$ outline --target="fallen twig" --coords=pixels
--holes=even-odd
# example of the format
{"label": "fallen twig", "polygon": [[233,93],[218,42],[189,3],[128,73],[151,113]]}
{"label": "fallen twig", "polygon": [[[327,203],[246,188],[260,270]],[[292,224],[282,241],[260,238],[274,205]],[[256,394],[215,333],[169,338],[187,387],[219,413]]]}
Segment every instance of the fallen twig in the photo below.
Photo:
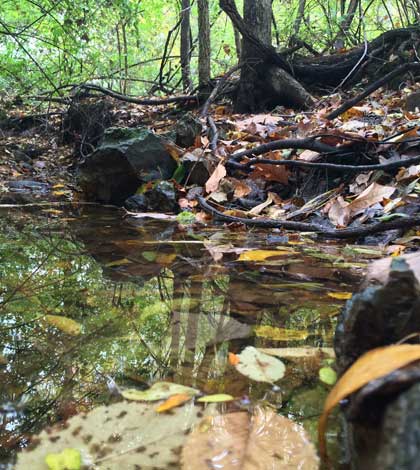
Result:
{"label": "fallen twig", "polygon": [[206,212],[221,220],[228,222],[243,224],[247,226],[265,228],[275,228],[295,231],[300,232],[312,232],[323,238],[338,239],[358,238],[390,230],[411,228],[420,225],[420,216],[403,218],[386,222],[375,223],[370,225],[343,229],[327,229],[317,224],[269,219],[249,219],[227,215],[219,211],[213,207],[202,197],[198,195],[197,199],[201,208]]}

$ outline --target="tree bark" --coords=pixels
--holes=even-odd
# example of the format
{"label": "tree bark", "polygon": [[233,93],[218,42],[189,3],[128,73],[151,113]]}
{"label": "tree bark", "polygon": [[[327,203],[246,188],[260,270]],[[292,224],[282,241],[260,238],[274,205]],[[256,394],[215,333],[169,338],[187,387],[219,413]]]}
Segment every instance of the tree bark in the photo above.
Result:
{"label": "tree bark", "polygon": [[181,65],[181,69],[183,89],[185,92],[189,92],[193,89],[191,77],[190,62],[191,43],[190,30],[190,18],[191,4],[190,0],[181,0],[181,19],[182,17],[181,26],[180,45]]}
{"label": "tree bark", "polygon": [[199,90],[206,90],[209,84],[211,75],[211,43],[210,30],[209,7],[209,0],[198,0],[198,21],[199,43],[199,62],[198,66],[199,70]]}
{"label": "tree bark", "polygon": [[[250,39],[244,38],[243,43],[241,61],[243,65],[241,72],[238,94],[235,104],[235,111],[241,113],[253,112],[258,106],[261,96],[261,91],[256,87],[258,80],[258,69],[261,64],[260,52]],[[271,45],[271,21],[272,13],[271,0],[244,0],[244,20],[248,28],[252,31],[256,38],[266,45]]]}

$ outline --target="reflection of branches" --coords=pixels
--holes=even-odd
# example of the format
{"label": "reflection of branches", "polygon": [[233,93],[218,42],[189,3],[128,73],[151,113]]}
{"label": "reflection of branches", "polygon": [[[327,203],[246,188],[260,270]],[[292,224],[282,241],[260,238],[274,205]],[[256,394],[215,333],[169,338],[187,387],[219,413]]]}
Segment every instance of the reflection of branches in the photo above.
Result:
{"label": "reflection of branches", "polygon": [[4,309],[5,305],[11,301],[14,297],[33,277],[50,259],[54,253],[61,242],[60,239],[51,249],[46,255],[43,260],[41,260],[37,267],[19,284],[15,287],[9,295],[4,300],[0,302],[0,311]]}

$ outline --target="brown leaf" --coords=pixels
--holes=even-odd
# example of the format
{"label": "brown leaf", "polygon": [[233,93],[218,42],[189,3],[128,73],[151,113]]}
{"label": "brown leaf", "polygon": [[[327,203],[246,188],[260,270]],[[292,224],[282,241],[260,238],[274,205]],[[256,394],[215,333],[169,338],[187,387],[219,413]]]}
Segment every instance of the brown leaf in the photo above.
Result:
{"label": "brown leaf", "polygon": [[205,187],[208,194],[213,192],[217,190],[218,187],[220,182],[226,175],[226,169],[223,163],[219,163],[218,165],[206,183]]}
{"label": "brown leaf", "polygon": [[381,202],[386,198],[388,198],[395,192],[396,188],[391,186],[384,186],[374,182],[367,188],[355,199],[349,204],[348,208],[352,216],[356,215],[362,212],[367,208],[377,203]]}
{"label": "brown leaf", "polygon": [[346,371],[333,388],[328,396],[324,405],[324,409],[319,421],[319,447],[321,456],[326,457],[326,442],[325,435],[328,417],[334,407],[342,400],[358,390],[372,381],[385,376],[394,371],[420,359],[420,345],[405,344],[401,344],[374,349],[364,354]]}
{"label": "brown leaf", "polygon": [[268,164],[254,164],[254,171],[250,174],[250,178],[257,179],[261,178],[267,181],[273,181],[285,184],[288,184],[289,172],[286,166],[280,166]]}
{"label": "brown leaf", "polygon": [[226,470],[287,470],[291,469],[314,470],[319,468],[319,460],[314,446],[308,439],[303,427],[282,416],[277,415],[273,410],[269,409],[258,408],[252,418],[245,412],[238,412],[204,418],[199,425],[190,435],[183,449],[181,461],[183,470],[194,470],[204,468],[222,468]]}

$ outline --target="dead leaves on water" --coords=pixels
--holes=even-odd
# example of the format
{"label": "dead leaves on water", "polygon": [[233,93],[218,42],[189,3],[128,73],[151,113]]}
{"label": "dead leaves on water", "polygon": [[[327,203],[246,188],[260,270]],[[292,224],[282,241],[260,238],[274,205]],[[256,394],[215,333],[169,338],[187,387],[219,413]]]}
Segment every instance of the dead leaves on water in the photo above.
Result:
{"label": "dead leaves on water", "polygon": [[194,470],[202,468],[219,468],[227,470],[239,469],[246,470],[282,470],[291,469],[314,470],[319,468],[319,462],[315,448],[308,438],[303,428],[299,425],[269,409],[257,408],[253,416],[245,412],[237,412],[204,418],[188,438],[182,452],[182,470]]}

